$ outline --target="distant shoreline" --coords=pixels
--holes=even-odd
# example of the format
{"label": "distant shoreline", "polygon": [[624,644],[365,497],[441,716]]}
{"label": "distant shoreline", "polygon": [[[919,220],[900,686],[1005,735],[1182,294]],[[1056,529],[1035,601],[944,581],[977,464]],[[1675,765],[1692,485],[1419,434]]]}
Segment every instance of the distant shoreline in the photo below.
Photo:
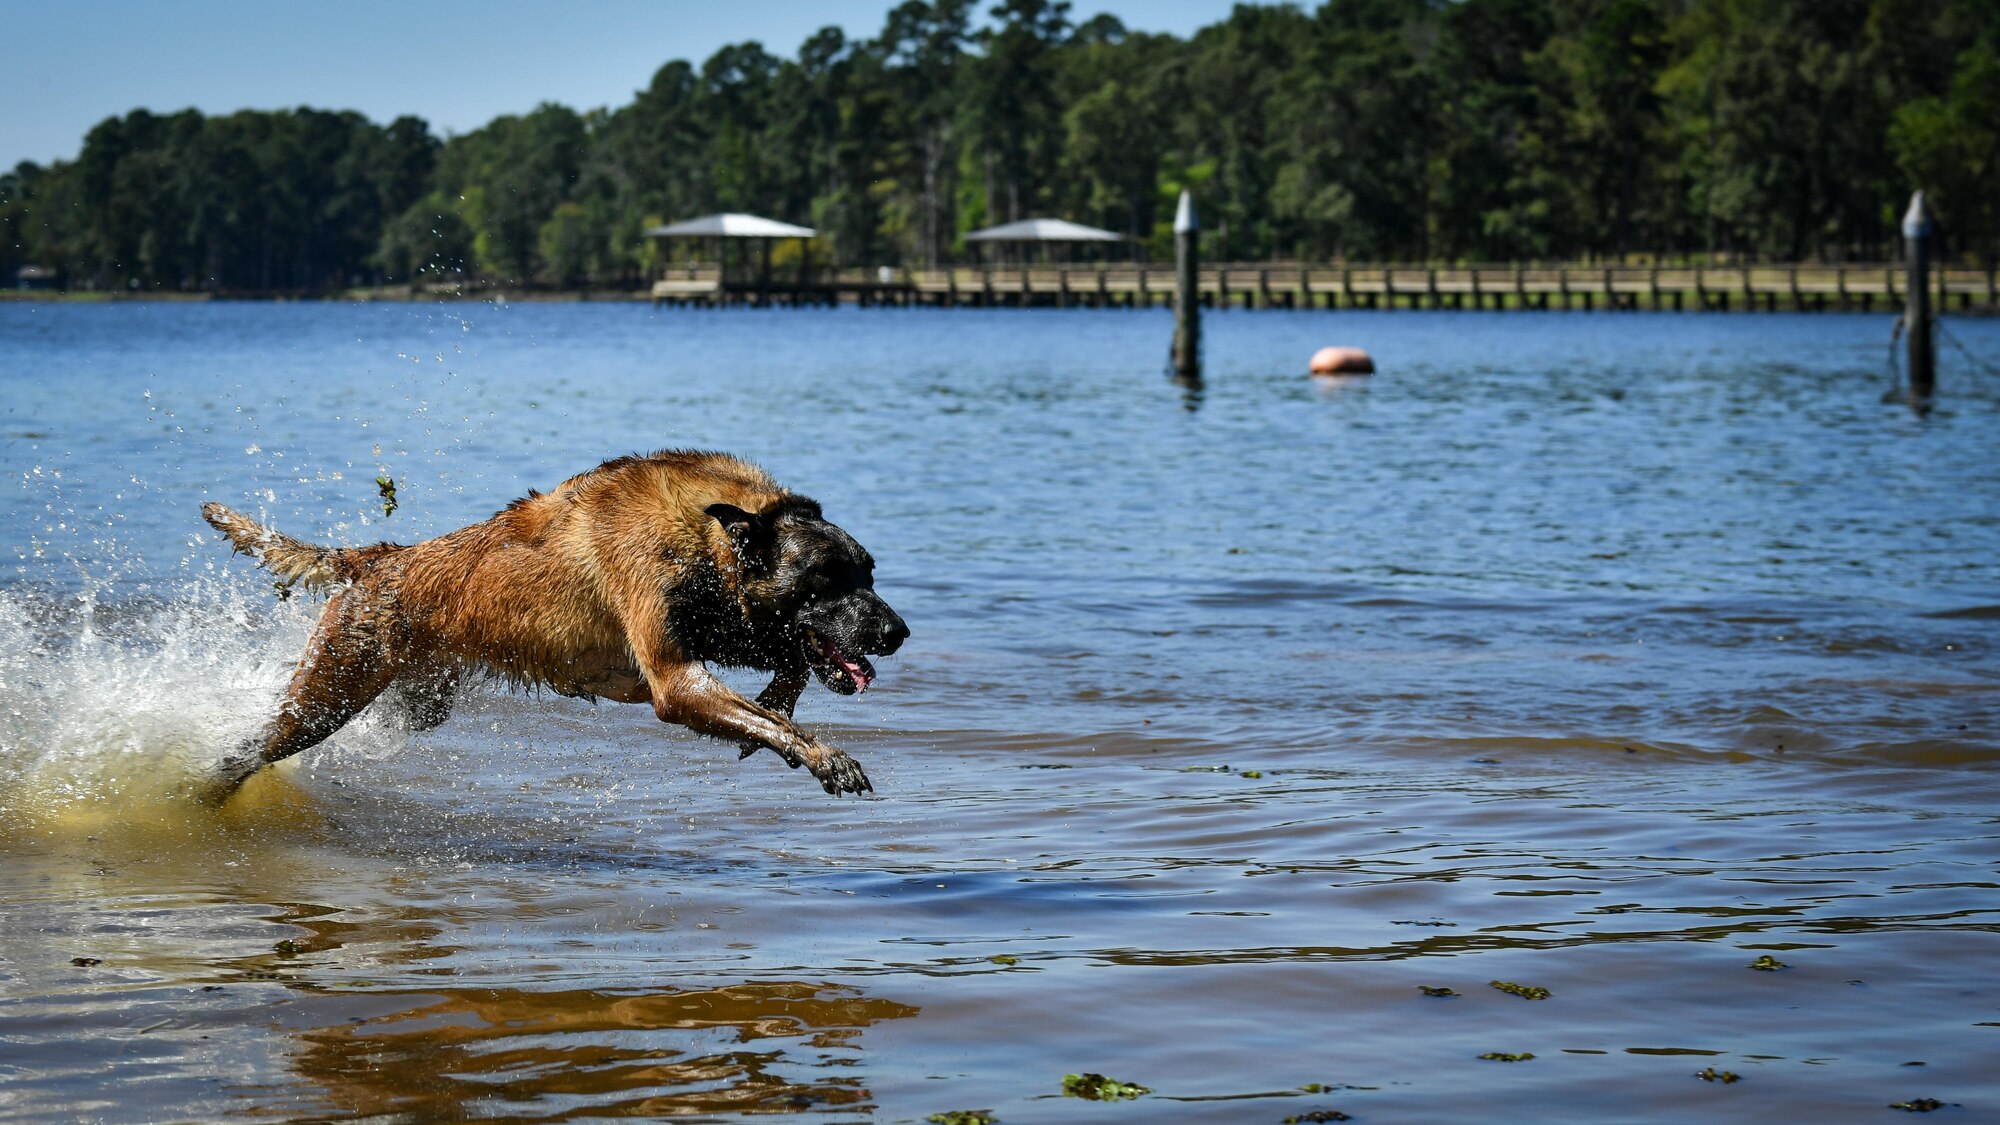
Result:
{"label": "distant shoreline", "polygon": [[[1202,266],[1196,283],[1201,305],[1214,309],[1547,311],[1760,312],[1895,311],[1906,303],[1906,270],[1890,262],[1669,264],[1656,260],[1642,264],[1564,263],[1399,264],[1395,263],[1225,262]],[[1171,268],[1149,264],[1091,263],[1060,265],[983,265],[895,271],[836,270],[809,278],[722,281],[712,272],[663,279],[648,288],[577,288],[382,284],[319,292],[16,289],[0,292],[0,299],[19,303],[194,302],[218,300],[372,303],[643,303],[706,307],[777,306],[1147,308],[1169,300],[1177,284]],[[1926,283],[1940,312],[1956,315],[2000,315],[2000,270],[1934,267]]]}
{"label": "distant shoreline", "polygon": [[458,293],[436,292],[411,293],[399,286],[391,290],[360,289],[314,294],[219,292],[52,290],[0,290],[0,301],[17,303],[107,304],[114,303],[203,303],[217,301],[234,301],[276,303],[419,303],[435,301],[491,302],[497,298],[508,302],[561,303],[614,302],[649,302],[651,293],[643,290],[552,290],[548,291],[496,289]]}

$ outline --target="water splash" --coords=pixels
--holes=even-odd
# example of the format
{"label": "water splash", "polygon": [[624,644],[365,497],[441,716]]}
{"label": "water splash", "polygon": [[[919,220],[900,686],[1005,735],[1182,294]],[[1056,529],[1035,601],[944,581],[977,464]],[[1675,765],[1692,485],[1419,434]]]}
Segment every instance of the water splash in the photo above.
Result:
{"label": "water splash", "polygon": [[[309,602],[274,603],[267,593],[204,577],[166,596],[114,597],[110,582],[92,582],[79,592],[49,595],[21,587],[0,590],[0,820],[62,821],[84,825],[174,818],[216,794],[214,779],[223,754],[253,735],[272,713],[320,608]],[[399,748],[406,739],[391,723],[356,723],[331,751],[374,755]]]}

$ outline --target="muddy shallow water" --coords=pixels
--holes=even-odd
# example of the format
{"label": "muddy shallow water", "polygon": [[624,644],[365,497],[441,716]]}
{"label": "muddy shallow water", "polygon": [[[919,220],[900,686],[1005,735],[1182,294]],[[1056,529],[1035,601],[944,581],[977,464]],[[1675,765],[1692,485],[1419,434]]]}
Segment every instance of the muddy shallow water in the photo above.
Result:
{"label": "muddy shallow water", "polygon": [[[1944,1120],[2000,1116],[2000,448],[2000,386],[1943,351],[1943,403],[1926,419],[1884,403],[1884,317],[1225,313],[1207,320],[1209,383],[1193,395],[1161,378],[1169,325],[1155,312],[651,311],[639,306],[10,306],[0,312],[0,1121],[425,1120],[768,1115],[905,1122],[976,1107],[1013,1122],[1266,1121],[1336,1110],[1363,1122],[1881,1120],[1914,1097],[1946,1102]],[[800,715],[867,765],[876,797],[836,801],[781,763],[661,726],[646,709],[474,689],[443,728],[414,736],[373,713],[217,811],[184,796],[191,778],[268,713],[314,615],[216,543],[196,509],[218,498],[316,541],[410,540],[454,528],[614,454],[668,446],[724,447],[764,464],[866,543],[913,637],[858,700],[809,691]],[[1369,346],[1383,374],[1339,384],[1297,374],[1322,343]],[[1153,1088],[1130,1103],[1063,1098],[1062,1076],[1091,1071]],[[1992,362],[2000,324],[1953,322],[1956,335]],[[401,507],[384,518],[375,477],[394,477]]]}

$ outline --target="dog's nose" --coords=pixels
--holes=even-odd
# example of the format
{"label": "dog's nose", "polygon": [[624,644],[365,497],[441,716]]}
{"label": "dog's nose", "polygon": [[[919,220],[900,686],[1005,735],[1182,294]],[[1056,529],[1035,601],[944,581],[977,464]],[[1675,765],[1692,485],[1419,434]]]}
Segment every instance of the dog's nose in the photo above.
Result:
{"label": "dog's nose", "polygon": [[882,625],[879,645],[875,650],[878,654],[885,655],[893,654],[910,634],[908,627],[900,617],[892,612],[889,619]]}

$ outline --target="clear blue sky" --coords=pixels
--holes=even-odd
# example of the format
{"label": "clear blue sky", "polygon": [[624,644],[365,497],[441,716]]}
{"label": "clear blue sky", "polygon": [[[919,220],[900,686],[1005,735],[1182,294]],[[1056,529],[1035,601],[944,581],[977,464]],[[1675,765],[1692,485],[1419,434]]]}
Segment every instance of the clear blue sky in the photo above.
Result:
{"label": "clear blue sky", "polygon": [[[0,168],[75,156],[85,132],[98,121],[139,107],[167,112],[191,106],[208,113],[301,106],[357,110],[380,122],[408,112],[423,117],[438,134],[466,132],[503,113],[522,112],[547,99],[580,109],[624,104],[670,58],[701,61],[722,45],[754,39],[787,58],[818,28],[835,24],[855,38],[877,34],[894,0],[531,0],[348,0],[338,3],[280,0],[0,0]],[[1232,0],[1074,0],[1072,19],[1108,10],[1136,30],[1186,34],[1227,16]]]}

